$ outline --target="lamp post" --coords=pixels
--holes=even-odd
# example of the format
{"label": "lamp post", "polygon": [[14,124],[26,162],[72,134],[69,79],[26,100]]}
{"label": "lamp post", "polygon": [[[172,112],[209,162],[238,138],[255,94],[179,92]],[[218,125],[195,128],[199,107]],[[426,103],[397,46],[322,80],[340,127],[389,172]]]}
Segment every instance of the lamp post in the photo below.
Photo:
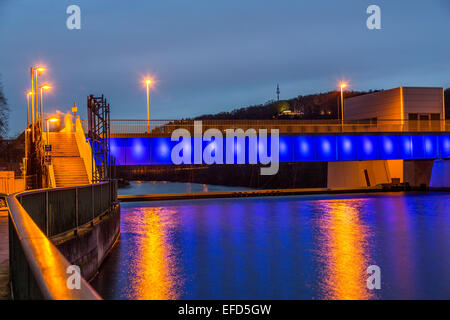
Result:
{"label": "lamp post", "polygon": [[[32,140],[34,143],[35,136],[34,129],[34,125],[37,121],[38,120],[37,107],[37,78],[38,74],[40,76],[43,71],[45,71],[44,67],[39,66],[37,67],[31,67],[30,69],[31,81],[31,94],[33,95],[31,100],[32,118]],[[42,128],[42,124],[41,122],[41,126]]]}
{"label": "lamp post", "polygon": [[29,122],[30,118],[30,99],[29,99],[32,94],[33,94],[32,91],[28,91],[26,94],[27,104],[27,128],[29,127],[30,121]]}
{"label": "lamp post", "polygon": [[[43,90],[47,90],[51,89],[51,86],[47,84],[44,84],[39,87],[40,89],[40,118],[41,130],[43,130],[42,122],[43,112]],[[42,138],[43,138],[42,134],[41,137]],[[47,129],[48,131],[48,126]]]}
{"label": "lamp post", "polygon": [[39,87],[40,89],[40,113],[42,118],[43,110],[43,90],[48,90],[52,88],[51,86],[47,84],[44,84]]}
{"label": "lamp post", "polygon": [[46,118],[46,123],[47,135],[47,139],[46,144],[48,145],[50,144],[49,139],[49,122],[56,122],[60,119],[56,118],[48,118],[47,120]]}
{"label": "lamp post", "polygon": [[343,128],[344,122],[344,104],[343,91],[347,86],[347,84],[346,83],[342,83],[340,84],[341,98],[341,123]]}
{"label": "lamp post", "polygon": [[[35,111],[36,117],[36,122],[39,122],[42,130],[42,107],[39,114],[39,111],[38,113],[37,96],[37,92],[38,84],[37,79],[38,75],[40,76],[45,69],[46,68],[41,67],[37,67],[34,69],[35,85],[36,90],[35,97],[35,103],[36,113]],[[42,95],[42,89],[41,90],[40,94]],[[42,100],[42,96],[41,97],[41,102]]]}
{"label": "lamp post", "polygon": [[28,91],[26,94],[27,106],[27,125],[26,129],[24,133],[25,143],[25,149],[24,168],[25,172],[24,177],[25,180],[26,178],[27,159],[29,158],[28,152],[29,154],[29,148],[28,143],[29,135],[30,127],[29,129],[30,123],[30,96],[32,96],[32,91]]}
{"label": "lamp post", "polygon": [[149,89],[152,82],[152,80],[150,79],[148,79],[144,82],[146,82],[146,86],[147,100],[147,120],[148,132],[150,135],[150,130],[149,107]]}

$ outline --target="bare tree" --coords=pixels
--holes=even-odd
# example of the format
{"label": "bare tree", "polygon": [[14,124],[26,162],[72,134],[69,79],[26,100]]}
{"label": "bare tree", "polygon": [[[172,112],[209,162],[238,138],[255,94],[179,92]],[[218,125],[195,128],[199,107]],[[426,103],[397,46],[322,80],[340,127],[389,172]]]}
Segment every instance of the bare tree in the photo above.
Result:
{"label": "bare tree", "polygon": [[0,79],[0,140],[4,139],[7,133],[8,129],[9,108],[6,97],[5,97],[3,93],[3,89],[1,81],[1,77]]}

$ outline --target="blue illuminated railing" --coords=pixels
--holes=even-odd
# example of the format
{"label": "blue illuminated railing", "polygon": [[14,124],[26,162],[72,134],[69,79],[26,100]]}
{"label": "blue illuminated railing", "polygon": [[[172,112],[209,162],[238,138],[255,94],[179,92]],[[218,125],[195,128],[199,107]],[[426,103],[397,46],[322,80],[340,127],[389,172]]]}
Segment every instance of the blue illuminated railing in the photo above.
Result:
{"label": "blue illuminated railing", "polygon": [[[353,135],[315,135],[283,136],[279,137],[279,162],[337,161],[374,160],[403,159],[450,159],[450,135],[445,133],[425,134],[368,134]],[[174,147],[180,141],[171,141],[171,137],[139,137],[135,138],[111,138],[111,153],[115,157],[117,165],[168,165],[173,164],[171,154]],[[234,146],[231,151],[226,150],[226,137],[223,143],[223,154],[224,164],[228,152],[233,152],[234,163],[245,163],[249,163],[249,150],[257,150],[259,160],[261,139],[252,140],[247,137],[244,143],[234,139]],[[194,164],[193,150],[195,146],[192,138],[184,142],[183,152],[189,152],[189,157]],[[207,145],[214,142],[208,142],[202,141],[202,153]],[[269,136],[267,146],[269,151],[272,142]],[[237,160],[245,158],[244,162]],[[244,153],[244,157],[238,157]]]}

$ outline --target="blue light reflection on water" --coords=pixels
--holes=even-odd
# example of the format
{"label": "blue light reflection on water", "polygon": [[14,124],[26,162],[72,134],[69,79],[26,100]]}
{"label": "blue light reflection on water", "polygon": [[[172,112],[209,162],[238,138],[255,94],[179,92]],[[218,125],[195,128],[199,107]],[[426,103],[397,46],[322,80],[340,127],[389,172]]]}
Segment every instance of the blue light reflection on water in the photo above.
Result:
{"label": "blue light reflection on water", "polygon": [[[94,286],[104,298],[117,299],[380,299],[414,299],[425,298],[450,299],[450,196],[446,194],[396,194],[338,196],[334,195],[238,199],[196,200],[170,202],[122,203],[121,239],[93,282]],[[382,274],[382,289],[374,291],[366,290],[366,268],[372,264],[380,265]]]}

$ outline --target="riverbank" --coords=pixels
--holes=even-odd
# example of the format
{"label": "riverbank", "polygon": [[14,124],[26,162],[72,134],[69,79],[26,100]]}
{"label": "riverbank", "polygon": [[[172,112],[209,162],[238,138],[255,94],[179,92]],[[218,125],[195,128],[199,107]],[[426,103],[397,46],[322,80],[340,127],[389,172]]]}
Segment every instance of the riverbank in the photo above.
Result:
{"label": "riverbank", "polygon": [[383,186],[379,186],[363,188],[355,188],[351,189],[347,188],[307,188],[285,189],[267,189],[259,190],[237,191],[200,192],[180,193],[156,194],[137,194],[139,195],[123,194],[118,196],[118,200],[122,202],[149,201],[177,200],[198,199],[227,198],[261,197],[286,196],[298,195],[343,194],[357,194],[387,192],[421,191],[425,191],[422,189],[414,189],[401,186],[392,186],[387,185]]}

